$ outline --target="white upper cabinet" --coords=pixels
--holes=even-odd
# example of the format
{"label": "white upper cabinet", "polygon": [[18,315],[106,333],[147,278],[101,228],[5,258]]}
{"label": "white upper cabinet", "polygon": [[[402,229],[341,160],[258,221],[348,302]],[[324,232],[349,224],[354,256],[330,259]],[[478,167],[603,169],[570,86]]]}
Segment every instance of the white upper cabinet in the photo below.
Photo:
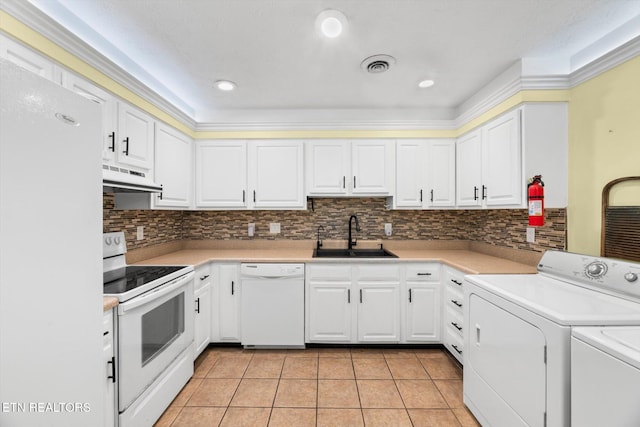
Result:
{"label": "white upper cabinet", "polygon": [[215,140],[211,141],[199,140],[195,144],[196,207],[209,208],[247,208],[247,145],[245,141],[227,140]]}
{"label": "white upper cabinet", "polygon": [[513,110],[458,139],[456,146],[457,154],[457,206],[482,206],[486,207],[501,206],[519,207],[523,204],[522,195],[522,168],[520,128],[520,110]]}
{"label": "white upper cabinet", "polygon": [[426,140],[399,140],[396,144],[396,188],[394,200],[394,207],[399,208],[423,208],[424,194],[428,187],[427,176],[427,149],[428,144]]}
{"label": "white upper cabinet", "polygon": [[115,125],[117,121],[117,100],[108,92],[73,74],[65,71],[62,75],[62,82],[63,86],[88,99],[100,105],[102,119],[101,123],[102,137],[102,156],[104,160],[113,161],[115,157],[116,143],[116,138]]}
{"label": "white upper cabinet", "polygon": [[456,157],[457,205],[461,207],[478,206],[489,208],[526,208],[526,191],[528,179],[535,175],[542,175],[546,186],[553,189],[545,200],[545,207],[566,208],[568,185],[567,173],[568,167],[568,116],[566,103],[532,103],[508,112],[500,116],[477,129],[459,138],[456,143]]}
{"label": "white upper cabinet", "polygon": [[352,162],[352,194],[372,195],[376,194],[385,195],[391,195],[394,187],[395,155],[394,140],[374,139],[376,140],[356,140],[351,143]]}
{"label": "white upper cabinet", "polygon": [[427,171],[428,193],[423,196],[428,207],[451,207],[455,206],[456,174],[456,147],[454,139],[445,139],[441,140],[429,140],[427,159]]}
{"label": "white upper cabinet", "polygon": [[455,207],[455,141],[446,139],[413,139],[411,140],[399,140],[396,144],[396,186],[393,204],[394,208],[412,208],[416,209],[446,207]]}
{"label": "white upper cabinet", "polygon": [[306,200],[304,196],[303,176],[303,167],[304,161],[303,142],[291,140],[283,141],[264,141],[250,141],[248,147],[248,176],[251,195],[252,207],[256,209],[273,208],[284,208],[299,209],[306,207]]}
{"label": "white upper cabinet", "polygon": [[54,62],[39,54],[33,50],[4,36],[0,35],[0,57],[5,59],[27,70],[44,78],[59,84],[61,83],[61,69],[54,64]]}
{"label": "white upper cabinet", "polygon": [[394,192],[395,172],[395,140],[373,139],[348,141],[337,139],[335,140],[316,140],[308,142],[308,147],[305,165],[307,182],[307,194],[311,196],[389,196]]}
{"label": "white upper cabinet", "polygon": [[349,191],[347,184],[348,179],[350,183],[350,145],[348,141],[340,140],[315,140],[307,143],[306,158],[305,168],[306,166],[307,194],[312,195],[327,195],[346,196]]}
{"label": "white upper cabinet", "polygon": [[238,209],[302,209],[306,208],[303,186],[303,142],[294,140],[280,141],[241,141],[211,140],[211,141],[196,141],[196,208]]}
{"label": "white upper cabinet", "polygon": [[178,207],[187,208],[191,206],[192,194],[192,160],[193,144],[191,139],[173,128],[161,123],[157,123],[155,135],[155,180],[163,189],[162,193],[153,195],[154,207]]}
{"label": "white upper cabinet", "polygon": [[459,138],[456,143],[456,184],[457,206],[480,206],[481,202],[480,194],[481,176],[481,165],[480,161],[481,157],[481,130],[476,130]]}
{"label": "white upper cabinet", "polygon": [[154,121],[149,115],[134,107],[122,102],[118,102],[118,131],[116,137],[119,141],[119,149],[116,150],[116,158],[119,163],[150,170],[153,164]]}
{"label": "white upper cabinet", "polygon": [[482,142],[482,188],[481,195],[486,206],[507,205],[522,205],[522,181],[520,125],[520,110],[515,110],[492,121],[483,127]]}

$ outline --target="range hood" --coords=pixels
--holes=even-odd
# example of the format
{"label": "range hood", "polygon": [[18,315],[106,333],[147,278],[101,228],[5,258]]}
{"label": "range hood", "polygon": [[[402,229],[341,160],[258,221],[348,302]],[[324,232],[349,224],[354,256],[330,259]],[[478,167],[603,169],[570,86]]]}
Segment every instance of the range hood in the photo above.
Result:
{"label": "range hood", "polygon": [[157,184],[147,177],[145,173],[111,165],[103,164],[103,192],[122,193],[162,193],[162,186]]}

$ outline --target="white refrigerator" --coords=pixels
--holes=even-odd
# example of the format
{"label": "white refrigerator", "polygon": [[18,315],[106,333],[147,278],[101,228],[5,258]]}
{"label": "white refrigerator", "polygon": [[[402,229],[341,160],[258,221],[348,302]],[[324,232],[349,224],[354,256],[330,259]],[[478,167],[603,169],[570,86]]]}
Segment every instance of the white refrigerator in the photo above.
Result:
{"label": "white refrigerator", "polygon": [[97,105],[55,84],[0,59],[0,406],[0,425],[4,427],[53,426],[102,426],[104,406],[102,393],[106,369],[102,361],[102,205],[100,112]]}

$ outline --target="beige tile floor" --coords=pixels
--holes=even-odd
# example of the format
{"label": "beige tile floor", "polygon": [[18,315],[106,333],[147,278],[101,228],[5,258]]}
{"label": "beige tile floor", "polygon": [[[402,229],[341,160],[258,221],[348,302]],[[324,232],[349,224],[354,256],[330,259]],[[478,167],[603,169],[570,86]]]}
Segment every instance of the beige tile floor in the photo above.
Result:
{"label": "beige tile floor", "polygon": [[159,427],[244,426],[480,426],[462,403],[462,370],[442,349],[314,348],[302,350],[247,350],[237,347],[209,347],[196,359],[194,375],[155,425]]}

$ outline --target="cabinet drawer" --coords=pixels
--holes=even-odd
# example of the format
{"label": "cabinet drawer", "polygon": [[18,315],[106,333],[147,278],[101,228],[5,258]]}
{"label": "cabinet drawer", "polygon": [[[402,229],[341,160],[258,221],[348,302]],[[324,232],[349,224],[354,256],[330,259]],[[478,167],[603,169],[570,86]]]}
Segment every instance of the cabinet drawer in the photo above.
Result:
{"label": "cabinet drawer", "polygon": [[211,283],[212,281],[212,275],[211,266],[208,262],[207,264],[197,267],[195,271],[194,290],[198,290]]}
{"label": "cabinet drawer", "polygon": [[463,341],[461,337],[456,334],[449,328],[445,328],[445,334],[444,340],[445,346],[450,353],[461,363],[463,363]]}
{"label": "cabinet drawer", "polygon": [[447,274],[444,284],[448,287],[450,286],[453,288],[458,289],[462,294],[463,290],[463,277],[461,276],[455,276]]}
{"label": "cabinet drawer", "polygon": [[463,324],[464,326],[463,316],[460,311],[447,306],[445,310],[445,326],[450,329],[461,337],[462,339],[463,335]]}
{"label": "cabinet drawer", "polygon": [[436,263],[431,263],[427,264],[422,264],[410,265],[406,266],[406,280],[417,281],[438,281],[440,276],[440,265]]}
{"label": "cabinet drawer", "polygon": [[327,265],[307,264],[306,271],[306,275],[307,279],[312,280],[351,281],[351,273],[352,269],[350,264],[333,264]]}
{"label": "cabinet drawer", "polygon": [[104,311],[103,318],[103,343],[105,347],[109,347],[113,345],[114,336],[113,309],[109,309],[111,310]]}
{"label": "cabinet drawer", "polygon": [[358,281],[399,281],[400,279],[400,265],[360,265],[356,267],[355,276]]}
{"label": "cabinet drawer", "polygon": [[450,307],[462,313],[464,300],[463,294],[457,289],[447,286],[445,289],[445,298],[444,296],[445,307]]}

